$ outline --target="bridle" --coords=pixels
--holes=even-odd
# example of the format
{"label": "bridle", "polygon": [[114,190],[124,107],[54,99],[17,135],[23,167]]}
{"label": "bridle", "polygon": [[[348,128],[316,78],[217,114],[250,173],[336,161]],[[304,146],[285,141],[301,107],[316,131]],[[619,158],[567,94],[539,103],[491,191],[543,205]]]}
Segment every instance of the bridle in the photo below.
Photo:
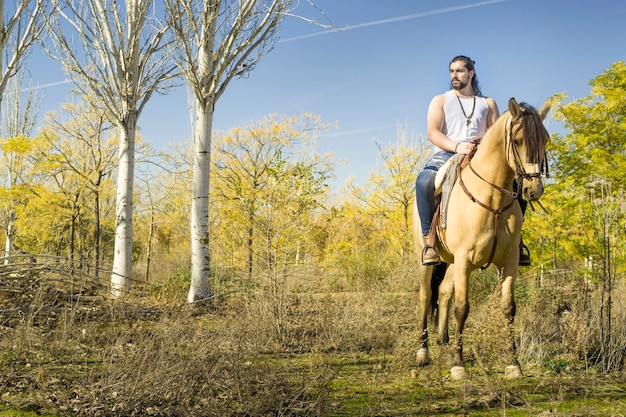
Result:
{"label": "bridle", "polygon": [[[462,178],[461,173],[464,164],[457,164],[457,175],[459,179],[459,183],[470,200],[494,214],[494,236],[492,249],[487,264],[481,268],[486,268],[490,265],[494,255],[497,244],[497,232],[499,224],[499,219],[502,213],[513,206],[523,185],[523,180],[531,180],[537,178],[548,177],[548,166],[544,148],[544,163],[538,172],[534,173],[527,173],[518,150],[514,143],[514,137],[522,126],[523,118],[527,115],[524,112],[521,117],[513,121],[511,115],[504,126],[505,146],[509,153],[512,153],[515,167],[515,177],[517,184],[517,190],[510,190],[490,182],[485,179],[475,170],[471,164],[473,153],[466,156],[468,166],[473,174],[481,180],[505,195],[511,197],[511,201],[506,206],[499,208],[494,208],[486,204],[475,198],[467,188]],[[518,126],[514,131],[514,126]]]}
{"label": "bridle", "polygon": [[[507,138],[507,145],[509,148],[509,152],[513,154],[517,182],[521,185],[523,180],[530,180],[538,178],[549,178],[549,170],[547,157],[544,145],[543,163],[539,171],[534,173],[527,173],[522,162],[518,148],[513,143],[514,133],[516,134],[521,129],[521,125],[526,113],[523,113],[522,117],[514,121],[511,120]],[[519,125],[515,131],[513,133],[513,126]],[[506,123],[505,125],[505,137],[506,135]]]}

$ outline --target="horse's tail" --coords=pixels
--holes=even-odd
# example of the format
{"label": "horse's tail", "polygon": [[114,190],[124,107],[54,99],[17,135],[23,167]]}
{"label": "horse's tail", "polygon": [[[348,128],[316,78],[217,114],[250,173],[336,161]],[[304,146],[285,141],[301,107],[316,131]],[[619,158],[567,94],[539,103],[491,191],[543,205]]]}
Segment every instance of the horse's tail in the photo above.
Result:
{"label": "horse's tail", "polygon": [[443,280],[445,276],[449,264],[442,262],[434,267],[432,272],[431,281],[431,293],[432,291],[430,310],[431,316],[436,324],[438,320],[438,303],[439,287]]}

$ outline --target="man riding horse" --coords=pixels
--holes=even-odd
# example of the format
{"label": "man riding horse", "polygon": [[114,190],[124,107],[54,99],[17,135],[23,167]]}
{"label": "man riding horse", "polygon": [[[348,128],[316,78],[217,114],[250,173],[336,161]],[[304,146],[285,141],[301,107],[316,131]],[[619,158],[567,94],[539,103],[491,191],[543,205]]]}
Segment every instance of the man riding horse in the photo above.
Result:
{"label": "man riding horse", "polygon": [[[472,154],[487,130],[499,117],[498,108],[494,100],[481,94],[473,60],[466,56],[455,56],[449,64],[451,89],[445,93],[434,97],[429,105],[427,117],[427,131],[428,137],[435,147],[435,153],[418,176],[416,182],[416,191],[417,205],[421,222],[425,245],[422,255],[422,264],[433,265],[440,263],[440,257],[436,247],[426,241],[436,209],[434,194],[435,176],[443,164],[455,154]],[[530,258],[528,248],[520,240],[520,265],[530,265]],[[528,203],[520,197],[518,200],[523,214]]]}
{"label": "man riding horse", "polygon": [[[466,57],[457,57],[449,64],[452,90],[433,99],[428,111],[428,135],[437,150],[417,179],[417,197],[414,205],[413,228],[417,253],[423,255],[418,270],[419,290],[421,345],[417,353],[418,364],[429,364],[428,339],[428,315],[436,309],[438,313],[438,331],[442,343],[448,344],[448,318],[450,305],[456,323],[451,372],[453,379],[466,378],[468,374],[463,361],[462,335],[469,312],[469,284],[472,271],[491,264],[496,266],[500,276],[501,288],[501,308],[508,333],[503,345],[509,361],[504,374],[508,377],[521,377],[521,369],[516,357],[516,346],[513,328],[515,314],[514,285],[522,255],[528,255],[527,251],[522,251],[521,232],[525,202],[538,200],[543,192],[543,179],[547,174],[547,162],[545,148],[550,136],[542,123],[551,108],[551,99],[547,100],[538,111],[527,104],[518,102],[512,97],[508,103],[508,109],[501,117],[493,100],[480,96],[473,61]],[[447,202],[445,222],[432,222],[434,209],[434,183],[437,170],[449,159],[457,163],[456,180],[447,184],[450,191],[440,198]],[[471,154],[462,164],[451,158],[456,154]]]}

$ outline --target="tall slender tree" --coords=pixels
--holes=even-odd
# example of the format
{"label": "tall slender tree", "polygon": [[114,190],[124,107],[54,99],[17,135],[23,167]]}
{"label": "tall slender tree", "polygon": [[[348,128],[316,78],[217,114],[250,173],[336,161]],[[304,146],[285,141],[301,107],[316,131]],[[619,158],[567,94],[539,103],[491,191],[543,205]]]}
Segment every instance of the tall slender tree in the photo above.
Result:
{"label": "tall slender tree", "polygon": [[[108,118],[119,130],[119,164],[117,192],[115,244],[111,285],[111,294],[116,297],[129,290],[131,285],[132,237],[132,203],[135,141],[137,122],[142,111],[152,94],[166,88],[165,82],[175,76],[175,68],[169,59],[174,44],[167,37],[168,29],[154,2],[149,0],[51,0],[57,12],[49,21],[49,34],[53,44],[47,49],[63,66],[81,92],[87,97],[93,97],[93,105],[105,110]],[[72,42],[75,34],[81,46],[77,48]]]}
{"label": "tall slender tree", "polygon": [[271,50],[278,39],[277,35],[282,21],[292,6],[292,0],[165,0],[174,32],[181,42],[179,61],[183,76],[193,92],[195,100],[195,116],[193,134],[193,181],[191,219],[192,276],[187,301],[192,302],[209,299],[211,294],[209,282],[210,265],[208,243],[210,157],[211,153],[211,134],[215,105],[230,81],[251,71],[263,56]]}

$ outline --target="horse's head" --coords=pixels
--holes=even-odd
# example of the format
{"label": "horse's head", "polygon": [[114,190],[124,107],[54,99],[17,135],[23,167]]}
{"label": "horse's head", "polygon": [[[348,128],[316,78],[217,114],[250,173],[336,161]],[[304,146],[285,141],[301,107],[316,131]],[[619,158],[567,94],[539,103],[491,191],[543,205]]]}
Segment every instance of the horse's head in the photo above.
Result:
{"label": "horse's head", "polygon": [[538,111],[524,103],[518,104],[515,99],[511,98],[508,104],[508,108],[510,115],[507,125],[508,156],[509,164],[515,171],[518,184],[518,191],[522,193],[522,197],[528,201],[538,200],[543,192],[543,177],[548,176],[548,165],[545,148],[548,141],[549,135],[543,124],[544,119],[550,110],[552,99],[547,99]]}

